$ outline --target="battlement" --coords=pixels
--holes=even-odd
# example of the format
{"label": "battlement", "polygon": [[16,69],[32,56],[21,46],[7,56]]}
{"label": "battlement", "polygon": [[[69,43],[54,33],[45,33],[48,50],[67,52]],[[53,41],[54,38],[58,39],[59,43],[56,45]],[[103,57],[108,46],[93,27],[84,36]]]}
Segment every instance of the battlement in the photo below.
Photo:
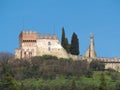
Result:
{"label": "battlement", "polygon": [[56,34],[40,34],[38,38],[41,39],[57,39],[57,38]]}
{"label": "battlement", "polygon": [[22,31],[19,36],[19,39],[22,40],[36,40],[38,38],[38,34],[35,30],[35,32],[29,31]]}
{"label": "battlement", "polygon": [[27,34],[37,34],[37,31],[23,31],[20,33]]}
{"label": "battlement", "polygon": [[23,39],[24,40],[29,40],[42,39],[57,39],[57,38],[56,34],[39,34],[35,31],[22,31],[19,36],[19,38]]}

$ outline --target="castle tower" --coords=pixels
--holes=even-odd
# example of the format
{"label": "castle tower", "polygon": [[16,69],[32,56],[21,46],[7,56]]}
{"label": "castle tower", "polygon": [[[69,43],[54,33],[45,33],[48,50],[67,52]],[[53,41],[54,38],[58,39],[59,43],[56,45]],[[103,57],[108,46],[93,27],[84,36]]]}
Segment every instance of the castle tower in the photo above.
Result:
{"label": "castle tower", "polygon": [[92,33],[90,35],[90,44],[88,49],[85,54],[85,56],[91,58],[95,58],[96,56],[96,54],[94,46],[94,37]]}
{"label": "castle tower", "polygon": [[36,48],[35,48],[38,36],[38,33],[37,32],[27,31],[22,31],[19,36],[19,48],[15,50],[15,57],[18,58],[25,58],[26,59],[36,55],[36,54],[35,51],[36,53]]}

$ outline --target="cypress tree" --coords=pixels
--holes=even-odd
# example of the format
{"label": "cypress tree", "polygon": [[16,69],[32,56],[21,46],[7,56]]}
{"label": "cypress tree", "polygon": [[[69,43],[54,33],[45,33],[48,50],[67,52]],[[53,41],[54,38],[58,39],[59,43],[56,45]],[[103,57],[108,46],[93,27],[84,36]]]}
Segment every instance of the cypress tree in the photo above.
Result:
{"label": "cypress tree", "polygon": [[65,48],[68,53],[69,53],[69,45],[68,40],[69,39],[65,38]]}
{"label": "cypress tree", "polygon": [[74,32],[72,36],[71,42],[70,53],[74,55],[79,55],[79,40],[75,32]]}
{"label": "cypress tree", "polygon": [[64,49],[65,47],[65,34],[64,27],[62,27],[62,35],[61,44],[63,47]]}
{"label": "cypress tree", "polygon": [[66,51],[69,52],[69,45],[68,40],[65,36],[65,31],[63,26],[62,31],[62,37],[61,44]]}

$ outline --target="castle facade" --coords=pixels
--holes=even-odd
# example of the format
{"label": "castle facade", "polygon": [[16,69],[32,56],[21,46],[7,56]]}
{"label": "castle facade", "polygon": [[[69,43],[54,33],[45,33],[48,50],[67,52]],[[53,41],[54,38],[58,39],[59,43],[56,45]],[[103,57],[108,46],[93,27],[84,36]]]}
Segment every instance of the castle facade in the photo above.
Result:
{"label": "castle facade", "polygon": [[26,31],[22,31],[19,36],[19,48],[15,49],[15,58],[23,59],[27,59],[32,57],[35,56],[50,55],[57,56],[59,58],[69,58],[68,54],[67,53],[61,45],[61,44],[56,35],[54,34],[38,34],[38,32]]}

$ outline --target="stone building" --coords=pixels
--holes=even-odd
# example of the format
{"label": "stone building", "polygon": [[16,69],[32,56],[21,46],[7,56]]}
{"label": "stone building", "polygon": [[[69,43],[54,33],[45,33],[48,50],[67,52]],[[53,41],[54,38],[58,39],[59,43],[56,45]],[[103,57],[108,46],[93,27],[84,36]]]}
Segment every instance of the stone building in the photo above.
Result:
{"label": "stone building", "polygon": [[88,49],[85,54],[85,57],[90,58],[96,58],[96,54],[94,46],[94,37],[92,33],[90,35],[90,44]]}
{"label": "stone building", "polygon": [[37,32],[27,31],[22,31],[19,36],[19,48],[15,49],[15,58],[24,59],[30,58],[34,56],[50,55],[57,56],[59,58],[68,58],[68,54],[67,53],[61,45],[60,42],[55,34],[38,34]]}

